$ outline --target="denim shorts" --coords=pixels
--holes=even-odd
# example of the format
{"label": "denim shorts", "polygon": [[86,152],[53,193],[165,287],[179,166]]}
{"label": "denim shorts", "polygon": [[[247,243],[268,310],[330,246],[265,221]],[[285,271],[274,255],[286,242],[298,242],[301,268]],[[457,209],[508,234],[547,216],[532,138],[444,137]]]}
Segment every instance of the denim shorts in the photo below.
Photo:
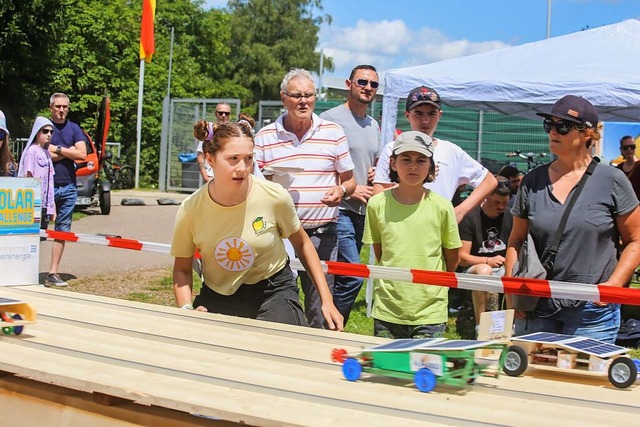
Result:
{"label": "denim shorts", "polygon": [[56,206],[57,216],[55,222],[55,230],[60,231],[69,232],[71,228],[72,217],[77,199],[77,188],[75,184],[72,183],[54,188],[54,197]]}
{"label": "denim shorts", "polygon": [[542,298],[534,312],[527,312],[526,319],[516,319],[515,330],[515,336],[536,332],[550,332],[587,337],[614,344],[620,324],[620,304],[608,304],[604,306],[598,306],[591,302],[587,302],[577,307],[552,308],[545,298]]}

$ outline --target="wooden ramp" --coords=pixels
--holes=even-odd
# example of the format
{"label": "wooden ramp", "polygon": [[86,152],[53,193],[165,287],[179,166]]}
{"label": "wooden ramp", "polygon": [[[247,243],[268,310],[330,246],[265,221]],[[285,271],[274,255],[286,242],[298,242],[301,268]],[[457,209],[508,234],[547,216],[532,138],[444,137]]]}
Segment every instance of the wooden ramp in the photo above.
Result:
{"label": "wooden ramp", "polygon": [[22,300],[33,305],[37,311],[38,323],[27,326],[21,336],[0,337],[0,402],[0,410],[6,425],[150,425],[176,426],[245,424],[265,426],[306,425],[320,426],[337,425],[353,426],[474,425],[625,425],[640,412],[640,387],[617,390],[604,379],[534,372],[536,376],[481,378],[465,391],[440,387],[430,394],[421,393],[411,383],[393,378],[366,376],[355,384],[344,380],[339,365],[330,361],[331,349],[339,347],[352,351],[386,341],[376,338],[267,323],[36,287],[0,288],[0,296]]}

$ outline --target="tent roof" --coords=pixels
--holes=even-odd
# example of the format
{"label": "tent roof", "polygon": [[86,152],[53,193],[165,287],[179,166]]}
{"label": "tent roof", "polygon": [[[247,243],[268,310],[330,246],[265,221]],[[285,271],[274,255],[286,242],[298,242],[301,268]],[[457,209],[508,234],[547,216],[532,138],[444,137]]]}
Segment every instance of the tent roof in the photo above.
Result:
{"label": "tent roof", "polygon": [[538,112],[547,112],[552,104],[564,95],[571,94],[583,96],[598,108],[600,121],[640,121],[640,21],[632,19],[615,24],[569,34],[540,41],[420,66],[391,70],[385,74],[385,106],[383,114],[394,120],[397,101],[406,97],[411,89],[421,85],[433,86],[437,91],[446,105],[478,109],[531,118]]}

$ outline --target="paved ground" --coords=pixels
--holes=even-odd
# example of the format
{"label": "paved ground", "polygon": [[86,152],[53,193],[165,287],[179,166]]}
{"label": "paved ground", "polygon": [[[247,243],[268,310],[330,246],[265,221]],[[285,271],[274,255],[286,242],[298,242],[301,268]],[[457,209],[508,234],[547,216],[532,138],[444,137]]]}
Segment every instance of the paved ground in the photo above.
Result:
{"label": "paved ground", "polygon": [[[189,194],[163,193],[155,191],[124,190],[112,192],[112,209],[109,215],[101,215],[96,207],[86,211],[90,215],[72,223],[72,232],[86,234],[111,234],[144,241],[169,244],[171,240],[177,205],[158,205],[157,198],[168,198],[180,202]],[[59,270],[60,275],[65,280],[112,272],[121,272],[171,267],[174,261],[169,255],[112,248],[104,246],[67,242],[65,250]],[[41,284],[49,268],[52,242],[48,240],[41,243],[41,251],[39,267]],[[122,206],[121,202],[123,198],[134,198],[143,200],[146,206]]]}

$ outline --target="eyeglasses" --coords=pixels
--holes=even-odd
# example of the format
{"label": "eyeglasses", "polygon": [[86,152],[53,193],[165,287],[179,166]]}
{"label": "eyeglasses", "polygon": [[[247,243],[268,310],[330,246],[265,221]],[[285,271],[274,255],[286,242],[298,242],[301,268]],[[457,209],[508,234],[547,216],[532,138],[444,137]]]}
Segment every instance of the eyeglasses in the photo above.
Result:
{"label": "eyeglasses", "polygon": [[42,134],[46,135],[49,134],[53,134],[53,129],[50,129],[46,128],[48,129],[43,129],[41,130]]}
{"label": "eyeglasses", "polygon": [[285,92],[284,93],[285,95],[299,102],[300,101],[304,98],[307,99],[312,99],[316,96],[315,93],[302,94],[298,93],[292,94]]}
{"label": "eyeglasses", "polygon": [[377,89],[379,86],[379,82],[371,80],[362,79],[358,79],[354,81],[358,86],[365,87],[368,85],[370,85],[372,89]]}
{"label": "eyeglasses", "polygon": [[7,133],[4,131],[0,131],[0,140],[4,140],[5,136],[6,138]]}
{"label": "eyeglasses", "polygon": [[636,149],[636,145],[634,144],[630,145],[627,145],[621,146],[621,150],[626,150],[630,149],[634,150]]}
{"label": "eyeglasses", "polygon": [[224,116],[230,116],[231,112],[221,111],[216,111],[216,114]]}
{"label": "eyeglasses", "polygon": [[545,118],[543,124],[544,131],[549,134],[554,127],[559,135],[566,135],[573,129],[584,130],[585,127],[566,120],[560,120],[555,122],[549,118]]}

